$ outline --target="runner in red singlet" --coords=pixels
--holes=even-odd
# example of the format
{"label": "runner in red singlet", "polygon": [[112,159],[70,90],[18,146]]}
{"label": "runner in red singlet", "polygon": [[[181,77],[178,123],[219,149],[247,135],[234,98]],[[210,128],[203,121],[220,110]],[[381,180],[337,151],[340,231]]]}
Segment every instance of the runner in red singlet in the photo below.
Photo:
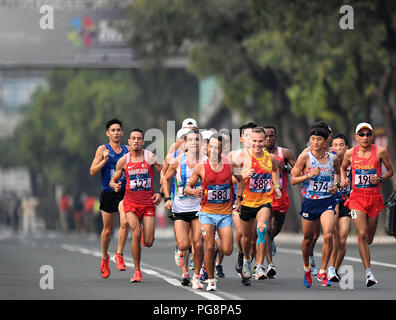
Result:
{"label": "runner in red singlet", "polygon": [[[393,176],[393,170],[390,157],[387,150],[372,143],[374,138],[373,129],[371,125],[367,123],[361,123],[356,127],[355,134],[355,138],[359,145],[346,151],[341,169],[341,186],[346,187],[351,183],[352,189],[349,199],[344,203],[351,211],[351,217],[358,232],[358,239],[359,251],[366,274],[366,286],[368,287],[377,283],[373,273],[370,268],[370,253],[368,245],[372,243],[376,229],[378,220],[378,216],[384,207],[384,201],[381,192],[381,184],[383,180]],[[347,169],[350,164],[352,171],[352,182],[347,177]],[[383,162],[387,172],[382,175],[381,168]]]}
{"label": "runner in red singlet", "polygon": [[110,186],[118,193],[121,184],[116,182],[121,178],[123,172],[125,172],[126,180],[126,188],[123,203],[124,212],[126,213],[129,225],[132,231],[132,237],[131,248],[135,269],[134,275],[129,282],[140,282],[142,277],[140,268],[141,248],[141,238],[145,247],[151,247],[154,241],[155,221],[155,206],[161,201],[161,197],[160,193],[154,193],[153,187],[154,179],[154,168],[159,172],[163,169],[156,155],[148,151],[143,149],[144,141],[144,135],[142,129],[132,129],[128,142],[132,150],[117,162],[116,170],[110,182]]}

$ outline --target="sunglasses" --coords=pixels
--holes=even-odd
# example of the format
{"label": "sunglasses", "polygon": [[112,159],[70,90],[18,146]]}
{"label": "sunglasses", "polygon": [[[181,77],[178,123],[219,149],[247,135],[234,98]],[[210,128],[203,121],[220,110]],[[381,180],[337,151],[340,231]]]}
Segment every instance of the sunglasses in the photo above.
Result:
{"label": "sunglasses", "polygon": [[367,136],[368,137],[372,136],[374,134],[372,132],[362,133],[363,132],[356,134],[361,137]]}

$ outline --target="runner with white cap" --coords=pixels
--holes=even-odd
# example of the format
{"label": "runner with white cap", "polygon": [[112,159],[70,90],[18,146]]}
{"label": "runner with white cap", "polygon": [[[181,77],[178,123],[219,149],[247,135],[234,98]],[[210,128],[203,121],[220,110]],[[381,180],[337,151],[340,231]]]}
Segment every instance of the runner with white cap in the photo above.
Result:
{"label": "runner with white cap", "polygon": [[[346,187],[351,183],[352,189],[349,199],[344,203],[351,211],[351,217],[358,232],[358,239],[359,251],[365,271],[366,277],[366,286],[369,287],[377,283],[373,273],[370,267],[370,253],[369,246],[373,241],[378,221],[378,217],[381,211],[384,207],[384,200],[381,194],[381,184],[384,180],[393,176],[393,170],[389,153],[386,149],[371,143],[374,141],[374,134],[372,126],[368,123],[364,122],[358,124],[355,130],[355,138],[359,145],[346,151],[341,168],[341,187]],[[352,182],[347,177],[347,171],[349,164],[352,169]],[[382,164],[384,164],[387,172],[382,175]]]}

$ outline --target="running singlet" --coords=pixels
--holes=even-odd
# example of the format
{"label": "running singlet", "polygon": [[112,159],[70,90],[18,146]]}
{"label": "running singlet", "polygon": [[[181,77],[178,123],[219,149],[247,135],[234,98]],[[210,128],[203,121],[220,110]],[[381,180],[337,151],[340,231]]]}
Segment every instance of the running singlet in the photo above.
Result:
{"label": "running singlet", "polygon": [[224,163],[225,157],[223,160],[223,167],[222,171],[218,172],[214,172],[211,167],[208,158],[204,163],[205,176],[204,180],[202,184],[202,196],[201,207],[200,211],[202,212],[214,214],[232,214],[232,192],[233,194],[232,175],[231,168],[229,163]]}
{"label": "running singlet", "polygon": [[381,166],[378,160],[377,155],[377,145],[371,145],[371,154],[369,158],[360,158],[358,155],[358,146],[353,148],[353,153],[351,161],[352,175],[352,191],[360,192],[365,193],[372,195],[376,194],[380,194],[380,184],[373,184],[371,181],[371,176],[381,176]]}
{"label": "running singlet", "polygon": [[[179,213],[188,212],[199,211],[200,209],[201,198],[197,198],[193,196],[185,194],[185,189],[190,178],[191,178],[194,168],[189,168],[186,161],[186,153],[184,153],[181,158],[180,163],[177,169],[175,185],[175,194],[174,199],[172,205],[172,212]],[[198,181],[195,187],[201,187],[201,183],[202,182]]]}
{"label": "running singlet", "polygon": [[131,162],[131,157],[130,153],[125,154],[126,160],[125,170],[126,178],[126,188],[125,193],[124,202],[132,202],[136,204],[147,205],[153,205],[153,201],[152,198],[154,194],[153,189],[153,184],[154,172],[152,167],[148,161],[148,157],[149,155],[148,151],[144,150],[144,160],[140,162]]}
{"label": "running singlet", "polygon": [[302,185],[302,194],[304,198],[311,199],[322,199],[327,198],[332,196],[328,189],[334,184],[334,157],[333,153],[328,153],[329,159],[326,163],[322,164],[313,155],[311,151],[307,154],[309,154],[310,167],[308,168],[307,173],[311,171],[314,167],[319,167],[320,171],[319,175],[313,177],[304,181]]}
{"label": "running singlet", "polygon": [[271,179],[272,167],[272,163],[270,155],[268,151],[264,150],[264,156],[261,158],[257,158],[248,151],[247,152],[251,160],[251,169],[254,169],[254,174],[249,178],[245,178],[245,186],[243,192],[243,199],[241,203],[244,206],[256,208],[264,204],[273,202],[272,193],[273,195],[273,187]]}
{"label": "running singlet", "polygon": [[[109,187],[109,183],[115,171],[117,162],[121,157],[128,153],[128,149],[125,145],[121,144],[122,150],[119,154],[115,153],[113,149],[111,148],[110,144],[106,144],[105,146],[109,151],[109,158],[105,165],[102,167],[101,172],[101,185],[102,191],[114,192],[114,190],[113,189]],[[125,190],[125,176],[123,173],[123,175],[119,181],[119,182],[123,182],[122,183],[121,191]]]}

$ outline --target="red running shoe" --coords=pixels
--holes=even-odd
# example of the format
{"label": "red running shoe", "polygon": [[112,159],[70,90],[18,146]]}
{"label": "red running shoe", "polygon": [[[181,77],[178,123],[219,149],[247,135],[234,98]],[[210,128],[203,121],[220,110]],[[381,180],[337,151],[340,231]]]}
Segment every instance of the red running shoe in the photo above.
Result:
{"label": "red running shoe", "polygon": [[304,282],[305,287],[310,288],[312,286],[311,269],[308,269],[310,270],[304,272],[304,279],[303,284]]}
{"label": "red running shoe", "polygon": [[113,262],[115,262],[119,271],[125,271],[126,269],[125,263],[123,258],[123,254],[120,254],[116,253],[113,258]]}
{"label": "red running shoe", "polygon": [[100,275],[104,278],[108,278],[110,274],[109,263],[109,258],[105,259],[102,258],[101,262],[100,271]]}
{"label": "red running shoe", "polygon": [[331,286],[331,284],[327,277],[327,276],[326,272],[323,272],[318,274],[318,281],[320,281],[322,286],[326,287],[327,286]]}
{"label": "red running shoe", "polygon": [[135,271],[133,276],[130,280],[129,282],[133,283],[140,282],[141,282],[142,276],[142,275],[141,271]]}

